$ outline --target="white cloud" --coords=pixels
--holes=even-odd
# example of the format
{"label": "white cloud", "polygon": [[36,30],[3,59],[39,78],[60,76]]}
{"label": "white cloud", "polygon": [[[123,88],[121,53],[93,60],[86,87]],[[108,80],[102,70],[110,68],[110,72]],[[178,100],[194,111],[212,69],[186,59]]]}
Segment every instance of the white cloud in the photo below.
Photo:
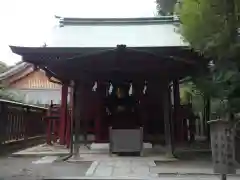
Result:
{"label": "white cloud", "polygon": [[0,61],[3,61],[10,65],[16,63],[21,58],[11,52],[8,45],[30,46],[39,46],[44,43],[51,30],[55,22],[54,15],[73,17],[142,17],[153,16],[155,11],[155,0],[84,0],[7,0],[3,1],[0,1],[0,15],[1,19],[0,32],[0,53],[1,57]]}

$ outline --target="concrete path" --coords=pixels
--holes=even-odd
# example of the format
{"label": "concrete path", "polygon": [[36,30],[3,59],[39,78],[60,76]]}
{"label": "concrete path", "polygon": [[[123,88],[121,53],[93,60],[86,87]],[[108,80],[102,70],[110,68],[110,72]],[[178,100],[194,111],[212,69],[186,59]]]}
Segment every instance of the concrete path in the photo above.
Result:
{"label": "concrete path", "polygon": [[32,162],[34,164],[45,164],[52,163],[58,159],[60,157],[56,156],[47,156],[43,157],[37,160]]}
{"label": "concrete path", "polygon": [[72,163],[64,162],[54,162],[55,157],[57,156],[48,156],[44,157],[28,157],[30,158],[24,157],[0,157],[0,179],[3,180],[25,180],[46,179],[50,179],[56,177],[69,177],[67,176],[76,177],[84,177],[86,172],[89,168],[91,166],[91,162]]}
{"label": "concrete path", "polygon": [[129,177],[136,178],[152,178],[157,177],[157,174],[153,174],[150,172],[150,168],[155,165],[154,161],[139,160],[135,160],[131,158],[127,159],[106,161],[106,160],[95,161],[88,170],[85,175],[85,176],[97,178],[97,177],[116,178],[131,178]]}
{"label": "concrete path", "polygon": [[[85,175],[85,177],[78,177],[78,179],[105,179],[103,180],[110,179],[118,180],[121,179],[125,179],[129,180],[130,179],[141,180],[145,179],[146,180],[198,180],[219,180],[221,176],[212,174],[211,169],[211,167],[209,173],[204,174],[204,172],[201,173],[201,170],[195,173],[191,173],[192,169],[186,168],[190,174],[174,174],[170,173],[162,174],[156,171],[156,172],[151,171],[152,168],[156,168],[156,164],[152,161],[146,161],[146,159],[142,160],[130,158],[127,160],[115,160],[107,161],[105,160],[95,161],[88,170]],[[240,176],[228,176],[228,180],[238,180]],[[165,167],[162,168],[166,170],[169,168]],[[70,178],[68,179],[72,179],[74,178]]]}
{"label": "concrete path", "polygon": [[41,144],[39,145],[22,150],[19,151],[12,154],[13,157],[33,157],[40,156],[38,157],[47,156],[61,156],[68,155],[69,153],[69,149],[68,149],[64,146],[56,144],[53,145],[53,146],[45,144]]}

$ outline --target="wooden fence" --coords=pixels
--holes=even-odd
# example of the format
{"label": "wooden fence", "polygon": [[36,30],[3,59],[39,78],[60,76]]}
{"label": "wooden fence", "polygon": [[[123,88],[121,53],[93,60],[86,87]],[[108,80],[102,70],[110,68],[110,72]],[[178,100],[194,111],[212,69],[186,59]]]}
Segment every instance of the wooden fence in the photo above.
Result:
{"label": "wooden fence", "polygon": [[41,136],[45,134],[45,123],[43,119],[46,114],[47,109],[43,107],[41,107],[10,101],[0,99],[0,144],[5,144],[10,142],[23,140],[27,140],[34,137]]}

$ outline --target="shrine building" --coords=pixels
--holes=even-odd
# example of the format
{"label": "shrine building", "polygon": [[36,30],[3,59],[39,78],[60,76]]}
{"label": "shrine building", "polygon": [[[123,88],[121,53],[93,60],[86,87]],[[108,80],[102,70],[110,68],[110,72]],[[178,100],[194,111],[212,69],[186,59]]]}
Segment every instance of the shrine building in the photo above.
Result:
{"label": "shrine building", "polygon": [[[51,38],[46,43],[47,47],[28,47],[10,46],[13,52],[22,56],[24,62],[32,64],[37,68],[43,70],[49,79],[56,79],[62,83],[60,128],[61,132],[59,136],[61,144],[66,142],[66,136],[70,138],[84,131],[95,134],[94,142],[109,142],[111,138],[109,131],[110,127],[115,126],[115,129],[132,129],[141,127],[143,132],[143,142],[150,142],[154,144],[161,143],[165,144],[168,150],[172,151],[172,141],[184,141],[184,125],[181,117],[179,89],[179,83],[186,77],[195,75],[199,67],[206,65],[206,60],[199,54],[193,51],[183,40],[181,36],[176,30],[179,23],[174,17],[132,18],[74,18],[56,17],[60,20],[58,26],[53,29]],[[121,113],[117,111],[119,101],[112,98],[118,91],[120,87],[124,87],[126,102],[131,98],[134,109],[131,113],[120,116]],[[66,133],[67,124],[72,120],[71,137]],[[70,104],[67,103],[68,89],[70,87],[72,91]],[[67,118],[67,111],[69,105],[72,110],[72,118]],[[129,103],[120,105],[124,108],[128,109]],[[73,143],[78,144],[78,138],[75,138]],[[113,102],[109,104],[109,98]],[[109,113],[106,109],[111,109]]]}

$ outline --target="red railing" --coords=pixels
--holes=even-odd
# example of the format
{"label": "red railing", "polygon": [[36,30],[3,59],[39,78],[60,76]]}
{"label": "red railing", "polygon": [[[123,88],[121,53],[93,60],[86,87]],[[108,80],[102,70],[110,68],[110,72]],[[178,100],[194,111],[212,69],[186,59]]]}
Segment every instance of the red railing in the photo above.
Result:
{"label": "red railing", "polygon": [[5,144],[10,142],[22,140],[26,140],[29,138],[45,135],[45,123],[43,119],[46,114],[47,108],[41,107],[10,101],[0,99],[0,144]]}

